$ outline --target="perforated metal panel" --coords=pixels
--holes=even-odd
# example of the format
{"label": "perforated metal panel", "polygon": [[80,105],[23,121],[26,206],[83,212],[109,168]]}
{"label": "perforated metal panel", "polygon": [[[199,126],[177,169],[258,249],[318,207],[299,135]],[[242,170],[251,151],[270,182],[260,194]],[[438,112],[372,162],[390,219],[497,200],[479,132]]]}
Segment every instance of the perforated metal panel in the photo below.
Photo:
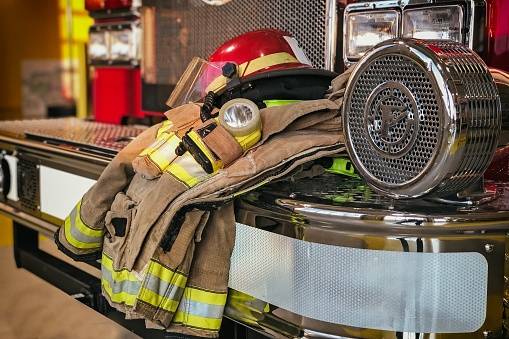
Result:
{"label": "perforated metal panel", "polygon": [[19,181],[17,185],[18,189],[18,195],[20,202],[22,208],[31,212],[37,212],[39,208],[39,171],[37,162],[24,158],[20,158],[18,164],[18,172],[17,177]]}
{"label": "perforated metal panel", "polygon": [[[441,132],[439,128],[440,118],[440,104],[437,100],[433,91],[434,83],[418,64],[409,58],[399,55],[384,55],[374,60],[368,69],[359,76],[357,90],[352,93],[349,122],[352,140],[359,150],[358,157],[368,171],[382,182],[389,184],[398,184],[411,180],[423,171],[432,157],[435,149],[438,145]],[[388,122],[383,120],[387,109],[401,111],[390,130],[387,126]],[[409,92],[408,87],[416,91],[415,96]],[[384,159],[381,165],[379,153]],[[398,167],[398,171],[393,170]]]}
{"label": "perforated metal panel", "polygon": [[500,102],[495,84],[488,69],[479,56],[461,44],[451,41],[422,41],[406,39],[396,39],[379,44],[358,63],[348,85],[343,108],[343,123],[349,153],[354,163],[366,180],[377,190],[398,198],[416,197],[428,194],[438,196],[444,196],[457,193],[473,184],[485,170],[491,159],[496,147],[501,124]]}
{"label": "perforated metal panel", "polygon": [[233,0],[221,6],[211,6],[200,0],[181,1],[177,0],[156,0],[143,2],[142,20],[144,41],[142,68],[145,82],[155,84],[175,84],[192,58],[196,56],[206,59],[223,43],[239,35],[256,29],[269,28],[282,29],[294,36],[301,44],[309,59],[315,67],[331,69],[326,59],[332,57],[326,49],[335,50],[335,46],[325,45],[330,32],[335,32],[336,13],[334,0],[294,0],[290,1],[280,0]]}
{"label": "perforated metal panel", "polygon": [[124,126],[90,121],[74,118],[63,118],[59,119],[55,119],[4,121],[0,127],[0,135],[13,136],[22,139],[29,139],[41,141],[47,144],[66,146],[81,150],[85,150],[103,155],[108,155],[113,156],[124,147],[133,139],[147,129],[147,126],[135,125]]}

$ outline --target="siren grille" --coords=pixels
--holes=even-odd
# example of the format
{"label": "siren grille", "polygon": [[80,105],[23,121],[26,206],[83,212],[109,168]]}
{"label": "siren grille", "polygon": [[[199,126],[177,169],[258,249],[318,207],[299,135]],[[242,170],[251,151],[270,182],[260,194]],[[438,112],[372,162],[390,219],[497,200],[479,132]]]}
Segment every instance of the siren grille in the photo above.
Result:
{"label": "siren grille", "polygon": [[376,190],[397,198],[410,198],[424,195],[445,196],[462,190],[473,184],[482,174],[491,160],[497,144],[501,124],[500,103],[495,84],[487,67],[477,55],[465,47],[452,41],[422,41],[407,39],[396,39],[379,44],[373,49],[356,65],[347,87],[343,109],[343,123],[349,154],[361,174]]}

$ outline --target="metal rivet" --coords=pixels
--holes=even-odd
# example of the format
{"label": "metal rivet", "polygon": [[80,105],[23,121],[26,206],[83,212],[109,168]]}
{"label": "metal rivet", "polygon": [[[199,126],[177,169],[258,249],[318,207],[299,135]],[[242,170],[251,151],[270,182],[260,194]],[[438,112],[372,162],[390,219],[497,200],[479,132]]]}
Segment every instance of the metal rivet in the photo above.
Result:
{"label": "metal rivet", "polygon": [[494,245],[492,244],[486,244],[485,247],[486,252],[489,253],[493,252],[494,248]]}

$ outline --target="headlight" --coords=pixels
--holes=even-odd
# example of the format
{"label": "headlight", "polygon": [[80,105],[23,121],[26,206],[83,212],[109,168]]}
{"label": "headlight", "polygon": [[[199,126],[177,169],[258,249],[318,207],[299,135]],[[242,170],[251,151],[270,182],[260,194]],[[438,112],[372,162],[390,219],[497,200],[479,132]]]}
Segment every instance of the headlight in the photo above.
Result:
{"label": "headlight", "polygon": [[102,23],[91,26],[89,30],[88,53],[88,62],[92,65],[98,66],[105,65],[137,65],[139,61],[139,53],[140,29],[138,21],[128,21],[116,23]]}
{"label": "headlight", "polygon": [[96,32],[89,32],[88,51],[88,55],[91,60],[107,60],[109,56],[108,55],[108,31],[99,30]]}
{"label": "headlight", "polygon": [[461,43],[462,15],[461,7],[457,5],[445,6],[428,8],[410,9],[403,12],[403,37],[423,39],[450,39]]}
{"label": "headlight", "polygon": [[349,13],[346,20],[345,53],[347,59],[352,60],[357,60],[369,49],[380,42],[397,37],[398,27],[398,12],[394,11],[375,12],[357,12]]}
{"label": "headlight", "polygon": [[124,29],[117,31],[111,31],[110,36],[110,54],[112,60],[129,60],[134,58],[133,51],[134,47],[133,44],[133,33],[131,29]]}
{"label": "headlight", "polygon": [[473,48],[473,39],[483,33],[483,29],[467,23],[473,20],[475,15],[481,18],[484,14],[481,4],[476,5],[467,1],[463,4],[458,3],[447,5],[436,5],[435,1],[427,0],[397,1],[373,1],[354,1],[346,7],[344,19],[344,37],[343,56],[345,64],[348,68],[356,62],[371,48],[382,41],[401,37],[408,38],[442,40],[452,40]]}

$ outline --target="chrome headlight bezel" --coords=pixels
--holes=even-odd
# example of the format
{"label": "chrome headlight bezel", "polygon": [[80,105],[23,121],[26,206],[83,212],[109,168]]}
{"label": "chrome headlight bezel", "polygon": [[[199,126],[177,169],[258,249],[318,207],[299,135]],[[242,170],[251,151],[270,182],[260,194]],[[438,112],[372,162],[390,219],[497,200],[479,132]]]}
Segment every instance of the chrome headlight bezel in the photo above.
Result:
{"label": "chrome headlight bezel", "polygon": [[[373,46],[380,42],[390,39],[396,38],[398,33],[400,30],[399,24],[401,20],[399,11],[391,9],[380,11],[357,11],[349,13],[350,20],[345,21],[345,37],[344,41],[345,47],[345,58],[351,60],[358,60]],[[368,22],[372,22],[373,31],[371,37],[363,36],[363,39],[349,39],[356,27],[365,28],[368,24]],[[372,43],[358,43],[359,40],[372,40]],[[361,22],[357,24],[353,22],[358,18]],[[354,51],[353,44],[357,44],[355,52]]]}
{"label": "chrome headlight bezel", "polygon": [[[479,54],[482,54],[485,26],[482,21],[485,16],[486,10],[486,5],[484,0],[446,1],[439,1],[431,3],[426,0],[418,0],[396,1],[391,0],[389,1],[372,1],[354,2],[347,6],[344,13],[343,32],[343,58],[345,66],[349,67],[357,62],[361,58],[349,58],[347,29],[349,24],[349,16],[353,14],[374,12],[395,11],[399,12],[398,21],[398,32],[397,37],[404,37],[403,32],[403,19],[405,12],[410,11],[423,10],[433,8],[435,10],[440,8],[457,7],[461,8],[461,18],[460,37],[459,42],[469,47]],[[474,20],[480,22],[474,26]]]}
{"label": "chrome headlight bezel", "polygon": [[[415,8],[411,8],[404,11],[402,17],[402,26],[401,31],[402,37],[408,38],[427,39],[449,39],[458,42],[463,43],[462,35],[464,22],[463,19],[463,8],[459,5],[446,5],[444,6],[423,7]],[[448,31],[444,30],[445,26],[441,28],[433,30],[431,29],[423,30],[423,32],[417,32],[417,35],[411,34],[410,29],[415,28],[415,25],[412,26],[408,25],[408,20],[413,20],[416,18],[410,19],[410,15],[418,17],[427,18],[422,20],[421,23],[427,24],[429,28],[434,25],[440,26],[442,23],[443,17],[449,15],[458,17],[448,21],[446,26],[450,28],[451,35],[457,35],[453,37],[443,37],[443,35],[448,34]],[[433,32],[437,35],[432,36]],[[456,27],[452,26],[457,23]]]}
{"label": "chrome headlight bezel", "polygon": [[[88,53],[88,63],[93,66],[114,65],[120,66],[124,65],[135,66],[139,65],[140,59],[140,52],[141,38],[139,21],[125,21],[121,22],[103,23],[91,26],[89,30]],[[94,37],[103,37],[103,45],[107,52],[103,55],[94,55],[93,49],[101,45],[94,42]],[[117,41],[120,38],[126,41],[118,45]]]}

